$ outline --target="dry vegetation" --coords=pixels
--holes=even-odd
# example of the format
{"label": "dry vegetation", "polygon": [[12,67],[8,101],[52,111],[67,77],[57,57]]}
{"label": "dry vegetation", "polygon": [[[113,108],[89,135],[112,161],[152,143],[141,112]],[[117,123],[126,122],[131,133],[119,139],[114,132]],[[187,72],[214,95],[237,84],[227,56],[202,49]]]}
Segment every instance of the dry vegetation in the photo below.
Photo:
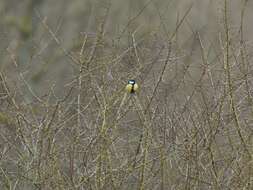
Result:
{"label": "dry vegetation", "polygon": [[[167,189],[180,190],[204,189],[227,190],[234,189],[253,190],[253,131],[252,44],[250,10],[253,6],[251,1],[210,0],[176,1],[153,0],[127,1],[61,1],[28,0],[23,2],[5,0],[0,2],[0,40],[1,44],[0,59],[0,189],[12,190],[49,189],[60,190],[64,189],[125,190]],[[128,79],[135,79],[141,87],[136,96],[123,92]]]}

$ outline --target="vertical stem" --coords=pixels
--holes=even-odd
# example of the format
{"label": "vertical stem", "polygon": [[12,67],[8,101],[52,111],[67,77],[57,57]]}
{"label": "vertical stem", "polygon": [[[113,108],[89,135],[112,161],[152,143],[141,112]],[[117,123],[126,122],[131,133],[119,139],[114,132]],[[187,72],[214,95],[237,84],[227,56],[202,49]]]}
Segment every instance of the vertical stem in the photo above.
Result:
{"label": "vertical stem", "polygon": [[227,80],[228,86],[227,86],[230,99],[230,104],[232,111],[233,116],[237,132],[244,148],[248,155],[250,155],[250,154],[247,148],[245,141],[241,132],[241,127],[239,122],[238,115],[235,104],[234,100],[233,87],[233,83],[232,83],[230,67],[229,56],[230,43],[229,40],[230,40],[228,18],[228,4],[227,0],[225,0],[224,9],[224,13],[225,31],[225,38],[226,42],[225,53],[225,69],[227,77]]}
{"label": "vertical stem", "polygon": [[160,163],[161,177],[161,184],[160,189],[163,190],[165,189],[165,184],[164,180],[165,176],[164,165],[165,164],[164,161],[165,163],[164,156],[164,148],[163,145],[160,149]]}
{"label": "vertical stem", "polygon": [[147,128],[145,128],[144,141],[144,151],[143,156],[142,165],[140,173],[140,183],[139,190],[144,190],[145,188],[144,183],[145,185],[145,179],[146,167],[146,163],[148,152],[148,141],[149,135],[148,135],[149,133]]}

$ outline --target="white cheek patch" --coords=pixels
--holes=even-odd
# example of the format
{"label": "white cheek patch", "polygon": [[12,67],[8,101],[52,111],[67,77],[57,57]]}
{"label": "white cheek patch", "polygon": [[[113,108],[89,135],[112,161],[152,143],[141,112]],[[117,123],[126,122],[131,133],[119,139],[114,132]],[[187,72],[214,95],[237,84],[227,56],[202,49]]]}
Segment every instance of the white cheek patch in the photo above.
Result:
{"label": "white cheek patch", "polygon": [[136,83],[133,81],[128,81],[128,83],[133,85],[134,84]]}

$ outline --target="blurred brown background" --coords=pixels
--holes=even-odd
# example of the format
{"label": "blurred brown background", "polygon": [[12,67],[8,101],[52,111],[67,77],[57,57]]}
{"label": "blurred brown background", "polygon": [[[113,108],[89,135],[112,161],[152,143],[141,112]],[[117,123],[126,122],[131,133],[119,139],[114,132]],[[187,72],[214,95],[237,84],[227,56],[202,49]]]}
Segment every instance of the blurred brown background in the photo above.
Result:
{"label": "blurred brown background", "polygon": [[[253,113],[252,64],[253,2],[244,0],[63,0],[0,0],[0,189],[130,189],[161,189],[190,189],[253,189],[253,167],[252,162],[253,148]],[[123,90],[129,79],[135,79],[141,89],[134,95],[128,94]]]}
{"label": "blurred brown background", "polygon": [[[105,26],[105,34],[108,39],[107,43],[111,44],[112,40],[116,40],[120,35],[124,35],[123,41],[127,42],[128,34],[136,31],[136,40],[140,39],[144,34],[151,33],[160,33],[164,36],[166,32],[173,32],[176,26],[177,18],[179,19],[192,4],[192,8],[185,22],[178,33],[178,44],[180,47],[180,51],[188,51],[190,47],[183,45],[192,39],[192,32],[199,31],[203,39],[204,46],[209,47],[212,42],[218,39],[222,22],[223,1],[204,0],[181,0],[175,1],[155,0],[151,1],[139,0],[119,0],[103,1],[95,0],[55,1],[40,0],[8,1],[2,0],[0,3],[0,9],[1,17],[0,21],[1,27],[0,36],[1,42],[0,46],[1,54],[1,68],[8,69],[10,56],[7,52],[7,48],[16,53],[19,59],[19,63],[26,72],[25,75],[34,88],[39,91],[48,88],[52,81],[55,81],[60,90],[63,84],[71,78],[71,66],[66,58],[59,49],[49,33],[43,26],[36,13],[37,10],[40,15],[57,35],[63,47],[69,51],[76,52],[80,51],[82,34],[87,33],[90,38],[94,38],[99,24],[103,19],[106,14],[107,8],[109,8]],[[240,22],[240,11],[243,5],[242,1],[232,0],[230,3],[230,19],[232,32],[237,36]],[[253,31],[252,20],[252,1],[247,2],[246,14],[244,21],[244,39],[251,41],[251,35]]]}

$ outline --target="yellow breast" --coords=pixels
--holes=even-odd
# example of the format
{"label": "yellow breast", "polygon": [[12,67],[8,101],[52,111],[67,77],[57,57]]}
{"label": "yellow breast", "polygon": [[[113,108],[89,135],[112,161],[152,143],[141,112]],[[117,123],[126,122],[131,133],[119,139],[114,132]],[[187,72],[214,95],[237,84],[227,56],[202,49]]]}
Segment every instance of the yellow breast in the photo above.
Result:
{"label": "yellow breast", "polygon": [[129,93],[135,93],[138,89],[139,88],[137,84],[136,83],[134,84],[127,84],[125,90]]}

